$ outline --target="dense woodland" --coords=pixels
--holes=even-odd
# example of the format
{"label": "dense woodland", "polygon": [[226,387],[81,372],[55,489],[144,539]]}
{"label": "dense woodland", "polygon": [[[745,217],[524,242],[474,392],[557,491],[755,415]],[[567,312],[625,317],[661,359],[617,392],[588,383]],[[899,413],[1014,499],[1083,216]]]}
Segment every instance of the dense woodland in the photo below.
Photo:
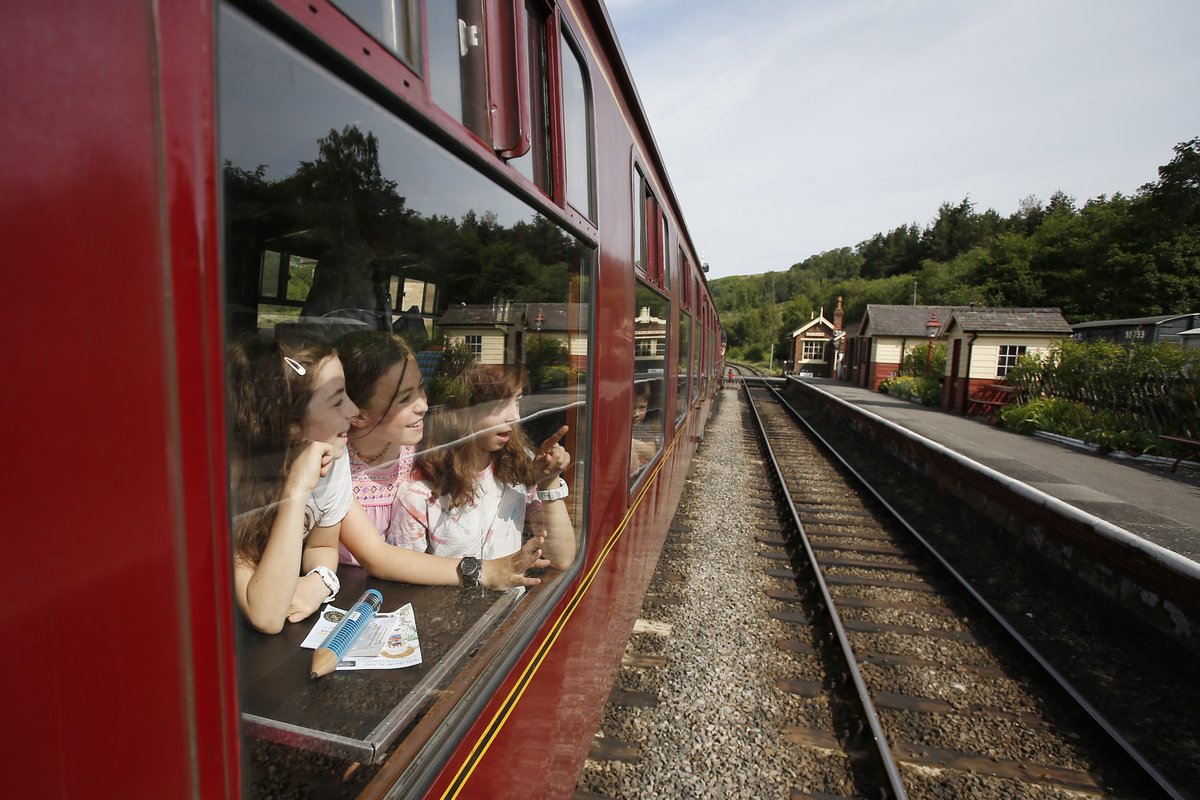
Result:
{"label": "dense woodland", "polygon": [[1200,311],[1200,137],[1176,145],[1172,161],[1158,168],[1158,178],[1131,195],[1100,196],[1080,204],[1060,191],[1044,202],[1031,194],[1022,200],[1017,211],[1006,218],[991,209],[979,212],[968,197],[956,204],[945,202],[928,225],[906,224],[862,242],[809,257],[784,271],[714,279],[711,288],[729,340],[731,358],[766,362],[773,343],[776,363],[783,358],[790,344],[788,335],[821,308],[830,319],[838,297],[842,297],[847,325],[860,319],[868,303],[918,304],[1059,307],[1070,322]]}

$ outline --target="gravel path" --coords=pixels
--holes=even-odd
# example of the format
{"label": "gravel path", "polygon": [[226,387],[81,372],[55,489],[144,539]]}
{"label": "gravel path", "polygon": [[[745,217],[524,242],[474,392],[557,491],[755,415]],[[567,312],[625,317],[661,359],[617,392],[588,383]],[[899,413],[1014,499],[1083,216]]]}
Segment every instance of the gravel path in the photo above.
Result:
{"label": "gravel path", "polygon": [[752,504],[764,467],[742,442],[743,399],[732,387],[724,391],[697,458],[696,471],[673,524],[691,531],[672,530],[643,607],[641,624],[630,639],[629,653],[665,656],[666,666],[621,669],[615,689],[651,693],[659,698],[656,707],[606,709],[600,733],[642,746],[637,763],[587,761],[577,788],[613,798],[682,797],[697,798],[788,797],[803,756],[784,743],[785,726],[815,711],[802,709],[804,702],[777,689],[774,677],[795,673],[795,661],[777,647],[776,640],[792,634],[783,624],[767,618],[771,602],[764,593],[779,584],[764,573]]}

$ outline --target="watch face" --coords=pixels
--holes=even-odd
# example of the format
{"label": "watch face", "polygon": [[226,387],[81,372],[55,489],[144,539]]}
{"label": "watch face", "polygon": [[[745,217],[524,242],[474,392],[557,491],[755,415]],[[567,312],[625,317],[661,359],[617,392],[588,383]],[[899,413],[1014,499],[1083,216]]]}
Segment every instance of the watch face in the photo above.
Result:
{"label": "watch face", "polygon": [[460,560],[458,567],[458,571],[462,575],[465,584],[471,586],[480,584],[479,578],[481,571],[481,563],[478,558],[470,557],[465,557]]}

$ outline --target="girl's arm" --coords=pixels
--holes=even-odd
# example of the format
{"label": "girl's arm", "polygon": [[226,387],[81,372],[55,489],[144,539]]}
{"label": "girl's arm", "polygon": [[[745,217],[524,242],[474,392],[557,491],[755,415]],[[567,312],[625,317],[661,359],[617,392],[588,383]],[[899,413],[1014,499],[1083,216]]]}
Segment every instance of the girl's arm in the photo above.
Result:
{"label": "girl's arm", "polygon": [[240,607],[254,628],[266,633],[278,633],[289,616],[301,580],[302,554],[305,549],[305,510],[308,498],[323,472],[330,468],[332,447],[327,443],[311,442],[296,460],[287,478],[267,543],[257,564],[239,558],[235,563],[235,592]]}
{"label": "girl's arm", "polygon": [[[341,541],[369,574],[377,578],[420,585],[457,585],[461,582],[458,570],[459,558],[437,556],[386,543],[356,500],[341,525]],[[530,586],[540,583],[540,579],[524,576],[524,572],[531,567],[544,568],[549,564],[541,555],[542,538],[536,537],[525,544],[520,551],[510,556],[483,561],[482,576],[484,586],[493,589],[505,589],[520,585]]]}
{"label": "girl's arm", "polygon": [[[575,532],[568,513],[566,499],[543,501],[540,513],[533,515],[530,520],[530,526],[536,536],[544,537],[546,557],[554,569],[565,570],[574,561],[576,550]],[[563,425],[558,431],[542,443],[534,459],[534,471],[538,490],[550,490],[558,487],[562,473],[569,467],[571,459],[570,454],[559,442],[570,429]]]}
{"label": "girl's arm", "polygon": [[[567,508],[567,503],[565,499],[550,501],[542,501],[541,511],[530,518],[530,526],[536,537],[544,539],[545,557],[553,569],[566,570],[574,560],[576,553],[576,543],[575,532]],[[546,489],[553,488],[559,484],[555,479]]]}
{"label": "girl's arm", "polygon": [[288,609],[287,622],[299,622],[320,608],[329,596],[329,588],[319,575],[311,574],[313,569],[318,566],[324,566],[336,572],[338,561],[339,524],[332,526],[315,528],[306,539],[301,561],[301,571],[303,575],[299,579],[292,601]]}

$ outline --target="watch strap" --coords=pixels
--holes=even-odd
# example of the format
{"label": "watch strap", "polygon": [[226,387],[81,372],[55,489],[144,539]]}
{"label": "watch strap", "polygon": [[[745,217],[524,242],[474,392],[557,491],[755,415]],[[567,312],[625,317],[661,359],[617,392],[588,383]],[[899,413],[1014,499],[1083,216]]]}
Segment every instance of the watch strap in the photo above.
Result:
{"label": "watch strap", "polygon": [[318,565],[311,570],[307,575],[317,574],[325,584],[329,591],[329,595],[323,602],[330,602],[334,600],[340,589],[340,582],[334,571],[327,567],[322,565]]}
{"label": "watch strap", "polygon": [[565,480],[560,476],[556,487],[546,490],[539,489],[537,492],[537,498],[543,502],[550,502],[566,498],[569,494],[569,488]]}

